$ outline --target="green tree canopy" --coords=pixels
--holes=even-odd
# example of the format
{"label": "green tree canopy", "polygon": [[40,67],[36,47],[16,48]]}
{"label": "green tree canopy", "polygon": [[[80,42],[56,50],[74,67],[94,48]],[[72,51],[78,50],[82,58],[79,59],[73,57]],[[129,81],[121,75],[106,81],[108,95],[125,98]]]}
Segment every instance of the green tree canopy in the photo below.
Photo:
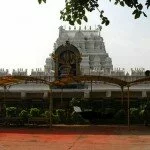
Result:
{"label": "green tree canopy", "polygon": [[[65,5],[64,9],[60,11],[60,20],[61,18],[64,22],[65,21],[69,22],[70,25],[74,25],[76,23],[81,24],[82,19],[83,20],[86,22],[88,21],[87,14],[87,12],[91,12],[95,10],[99,11],[100,18],[102,22],[100,23],[107,25],[109,25],[109,21],[107,17],[105,16],[104,15],[104,10],[101,10],[98,2],[101,0],[65,0]],[[141,15],[144,15],[146,18],[147,16],[143,10],[144,6],[148,9],[150,5],[150,0],[144,0],[144,2],[142,3],[139,2],[139,0],[108,0],[116,5],[120,5],[122,7],[126,6],[132,9],[133,9],[132,15],[133,14],[135,19],[140,18]],[[42,2],[46,3],[46,0],[38,0],[39,4],[43,3]]]}

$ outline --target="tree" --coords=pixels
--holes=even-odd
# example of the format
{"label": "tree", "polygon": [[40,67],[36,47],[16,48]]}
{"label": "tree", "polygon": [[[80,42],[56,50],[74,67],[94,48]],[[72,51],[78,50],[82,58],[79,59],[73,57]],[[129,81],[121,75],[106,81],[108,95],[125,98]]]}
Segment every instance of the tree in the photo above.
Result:
{"label": "tree", "polygon": [[[87,12],[91,12],[95,10],[99,11],[101,21],[103,21],[100,23],[107,25],[105,26],[109,25],[110,22],[106,16],[104,16],[104,10],[100,10],[99,7],[98,0],[65,0],[65,7],[64,9],[60,11],[60,20],[61,18],[64,22],[65,21],[69,22],[70,25],[74,25],[77,21],[78,24],[81,24],[81,22],[83,19],[86,23],[88,20],[87,15],[86,17]],[[143,10],[144,6],[148,7],[146,8],[148,9],[150,5],[150,0],[144,0],[146,1],[145,3],[141,3],[137,0],[113,0],[113,1],[115,5],[119,5],[123,7],[126,6],[132,9],[134,9],[132,13],[133,14],[135,19],[140,18],[141,15],[144,15],[146,18],[147,16]],[[46,0],[38,0],[39,4],[43,3],[42,2],[46,3]],[[111,2],[112,2],[112,0],[108,0]]]}

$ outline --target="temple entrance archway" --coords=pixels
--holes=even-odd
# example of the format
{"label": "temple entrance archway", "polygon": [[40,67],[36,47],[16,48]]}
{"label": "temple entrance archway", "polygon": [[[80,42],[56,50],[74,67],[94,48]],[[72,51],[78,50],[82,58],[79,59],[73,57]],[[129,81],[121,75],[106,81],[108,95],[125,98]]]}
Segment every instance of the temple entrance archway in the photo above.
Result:
{"label": "temple entrance archway", "polygon": [[81,55],[78,49],[73,45],[68,42],[70,41],[66,41],[66,44],[64,45],[59,46],[55,51],[54,55],[53,53],[53,58],[55,62],[55,78],[56,80],[67,76],[69,75],[76,76],[80,75],[80,69]]}

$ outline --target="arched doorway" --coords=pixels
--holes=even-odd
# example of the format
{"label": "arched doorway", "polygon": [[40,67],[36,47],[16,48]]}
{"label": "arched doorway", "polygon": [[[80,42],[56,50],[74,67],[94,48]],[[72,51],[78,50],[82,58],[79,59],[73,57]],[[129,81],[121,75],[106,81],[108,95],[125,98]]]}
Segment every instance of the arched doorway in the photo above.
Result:
{"label": "arched doorway", "polygon": [[66,41],[66,44],[64,45],[59,46],[56,50],[53,56],[54,62],[55,60],[55,78],[56,80],[69,75],[75,76],[80,75],[80,69],[81,55],[78,49],[73,45],[68,42],[70,41]]}

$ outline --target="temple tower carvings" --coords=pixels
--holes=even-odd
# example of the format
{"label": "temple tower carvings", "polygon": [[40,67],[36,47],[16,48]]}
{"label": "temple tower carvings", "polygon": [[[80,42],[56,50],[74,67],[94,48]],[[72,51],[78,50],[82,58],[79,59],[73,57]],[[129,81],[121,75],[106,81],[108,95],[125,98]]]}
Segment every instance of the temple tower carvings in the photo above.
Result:
{"label": "temple tower carvings", "polygon": [[[70,56],[75,54],[73,53],[76,52],[75,57],[77,57],[76,53],[77,54],[78,52],[78,57],[81,56],[81,62],[76,69],[77,69],[76,75],[81,73],[82,75],[87,74],[92,74],[92,72],[98,72],[98,74],[106,75],[110,75],[111,71],[113,68],[112,61],[105,49],[105,45],[103,39],[100,34],[100,30],[101,30],[100,26],[93,30],[92,31],[91,26],[88,30],[86,26],[82,30],[80,26],[78,30],[75,26],[73,30],[70,28],[67,30],[60,26],[59,29],[59,36],[55,43],[54,44],[54,48],[53,53],[57,54],[58,49],[64,49],[67,45],[66,46],[66,41],[71,45],[70,50],[72,50],[72,55],[70,52]],[[48,75],[52,70],[55,71],[55,76],[58,76],[59,72],[59,68],[61,70],[57,64],[54,62],[56,62],[53,58],[51,54],[50,53],[50,57],[46,59],[45,71]]]}

